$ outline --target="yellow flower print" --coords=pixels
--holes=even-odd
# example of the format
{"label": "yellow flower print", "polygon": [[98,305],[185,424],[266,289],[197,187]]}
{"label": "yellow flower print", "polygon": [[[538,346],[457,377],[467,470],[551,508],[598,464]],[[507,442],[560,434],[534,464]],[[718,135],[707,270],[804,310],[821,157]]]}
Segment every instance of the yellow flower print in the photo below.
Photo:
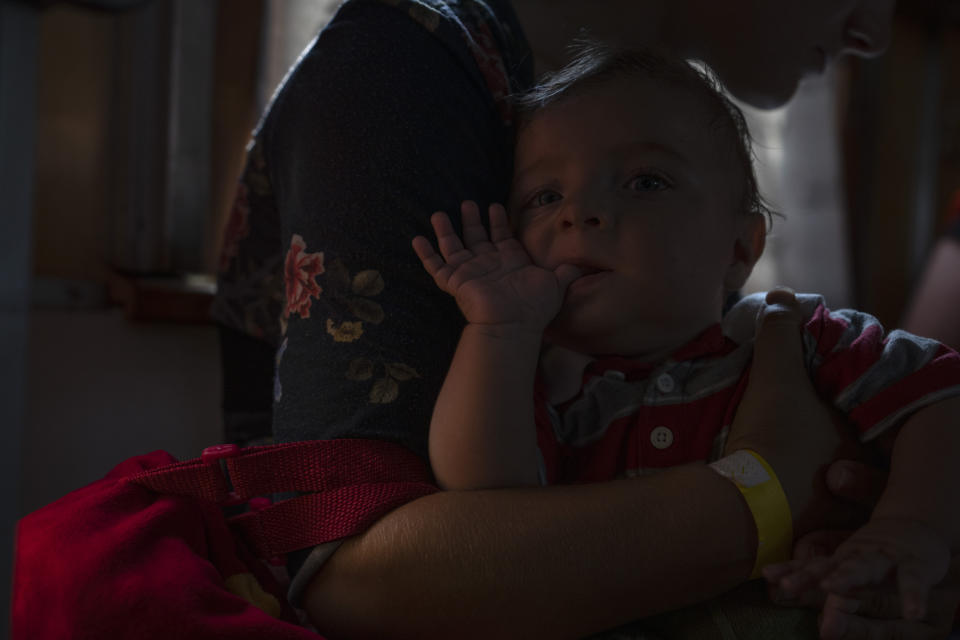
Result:
{"label": "yellow flower print", "polygon": [[385,283],[379,271],[375,270],[365,270],[356,274],[353,279],[351,284],[352,290],[355,294],[365,296],[375,296],[381,292],[385,288]]}
{"label": "yellow flower print", "polygon": [[328,318],[326,325],[327,333],[331,335],[335,342],[344,342],[348,343],[356,341],[363,333],[363,329],[362,322],[343,321],[337,326],[332,318]]}
{"label": "yellow flower print", "polygon": [[386,363],[385,367],[387,375],[392,378],[399,381],[404,381],[420,377],[418,373],[414,368],[402,363]]}
{"label": "yellow flower print", "polygon": [[347,379],[355,381],[361,381],[369,379],[373,376],[374,363],[365,358],[357,358],[350,362],[346,375]]}
{"label": "yellow flower print", "polygon": [[[334,259],[326,267],[326,283],[325,293],[344,307],[355,320],[338,322],[333,318],[327,318],[326,329],[336,342],[350,343],[359,339],[364,334],[364,323],[377,326],[387,319],[382,305],[373,299],[385,290],[386,283],[380,272],[374,269],[365,269],[351,275],[350,270],[338,259]],[[390,404],[399,397],[400,383],[421,377],[415,368],[403,363],[359,357],[350,362],[344,374],[347,379],[357,382],[373,381],[368,394],[368,401],[373,404]],[[379,369],[383,374],[374,379]]]}
{"label": "yellow flower print", "polygon": [[398,397],[399,391],[399,386],[395,379],[388,377],[384,377],[375,382],[369,394],[369,399],[372,404],[387,404],[392,402]]}
{"label": "yellow flower print", "polygon": [[[419,373],[412,367],[403,363],[382,363],[384,370],[384,376],[374,381],[368,396],[369,402],[373,404],[387,404],[392,402],[399,396],[399,383],[414,378],[420,378]],[[374,376],[375,362],[363,357],[352,360],[346,373],[346,378],[355,381],[361,381],[368,380]]]}

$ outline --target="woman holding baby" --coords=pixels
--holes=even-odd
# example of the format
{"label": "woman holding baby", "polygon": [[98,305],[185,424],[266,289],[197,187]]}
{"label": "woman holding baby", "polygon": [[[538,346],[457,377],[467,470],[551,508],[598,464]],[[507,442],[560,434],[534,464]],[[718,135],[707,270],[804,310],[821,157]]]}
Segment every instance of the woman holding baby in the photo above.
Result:
{"label": "woman holding baby", "polygon": [[[259,125],[240,187],[224,257],[215,314],[223,329],[224,356],[245,370],[276,371],[271,397],[245,393],[223,400],[237,415],[272,409],[273,436],[280,441],[356,438],[395,443],[425,462],[431,412],[464,323],[455,303],[427,277],[410,247],[411,237],[431,234],[430,215],[470,199],[485,205],[505,201],[511,184],[516,119],[508,97],[530,88],[539,73],[564,65],[566,48],[583,30],[612,44],[649,47],[707,63],[735,96],[763,108],[786,103],[802,79],[841,55],[878,55],[888,43],[893,0],[788,2],[779,0],[582,2],[578,0],[356,0],[348,1],[297,64]],[[329,637],[581,637],[659,613],[711,600],[747,580],[758,552],[754,517],[734,484],[705,466],[689,465],[660,474],[597,484],[435,493],[385,512],[373,503],[351,504],[358,517],[377,513],[366,533],[306,550],[293,560],[291,596]],[[788,493],[800,554],[822,538],[801,535],[833,527],[854,528],[849,504],[832,498],[819,481],[824,464],[843,455],[854,457],[831,411],[816,398],[803,367],[797,337],[799,318],[790,295],[779,293],[763,317],[750,380],[728,442],[761,452]],[[898,609],[832,598],[824,607],[822,637],[942,637],[957,599],[935,607],[936,593],[924,620],[902,620]],[[878,482],[865,468],[845,463],[832,466],[826,480],[842,497],[877,492]],[[233,366],[224,372],[227,390],[245,389]],[[845,492],[837,483],[846,471],[853,472]]]}

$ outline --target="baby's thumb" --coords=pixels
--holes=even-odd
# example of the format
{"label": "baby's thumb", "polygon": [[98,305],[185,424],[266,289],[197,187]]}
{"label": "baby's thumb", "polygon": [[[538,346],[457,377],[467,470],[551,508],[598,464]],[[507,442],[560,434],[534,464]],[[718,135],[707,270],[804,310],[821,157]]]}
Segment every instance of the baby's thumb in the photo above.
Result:
{"label": "baby's thumb", "polygon": [[800,330],[803,319],[799,304],[793,291],[787,288],[779,288],[769,291],[766,297],[766,306],[760,310],[757,320],[758,328],[755,344],[751,376],[782,382],[800,377],[806,379]]}

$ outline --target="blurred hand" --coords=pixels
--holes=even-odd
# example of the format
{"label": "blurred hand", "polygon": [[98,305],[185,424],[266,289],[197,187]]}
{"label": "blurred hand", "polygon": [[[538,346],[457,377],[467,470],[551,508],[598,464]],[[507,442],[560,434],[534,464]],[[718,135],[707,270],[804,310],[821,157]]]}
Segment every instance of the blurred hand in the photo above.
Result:
{"label": "blurred hand", "polygon": [[949,546],[942,536],[921,522],[902,518],[873,518],[839,545],[832,554],[805,558],[767,567],[764,572],[765,577],[776,582],[786,597],[791,598],[811,590],[822,590],[829,594],[845,597],[868,590],[894,585],[901,598],[903,617],[909,620],[920,620],[926,617],[928,591],[946,577],[951,562]]}
{"label": "blurred hand", "polygon": [[[893,582],[875,588],[857,590],[856,596],[828,594],[821,589],[811,589],[791,597],[780,586],[780,579],[788,574],[793,566],[804,566],[817,559],[830,557],[853,534],[854,530],[817,530],[802,536],[794,546],[793,563],[768,567],[765,571],[772,601],[780,605],[821,609],[821,637],[825,639],[867,640],[893,638],[908,640],[942,639],[947,637],[953,625],[960,600],[960,557],[953,558],[946,578],[930,590],[926,600],[926,615],[920,620],[907,620],[903,614],[903,598]],[[864,463],[851,460],[838,460],[831,465],[826,474],[826,487],[836,497],[848,501],[852,509],[866,514],[875,506],[886,485],[887,473]]]}
{"label": "blurred hand", "polygon": [[852,436],[844,434],[844,421],[840,415],[819,398],[809,377],[804,361],[800,332],[803,319],[793,291],[778,288],[768,293],[758,332],[748,385],[739,407],[726,444],[725,454],[742,449],[751,449],[759,453],[774,470],[787,496],[793,518],[795,535],[838,524],[837,519],[849,513],[849,509],[836,509],[839,503],[832,499],[824,484],[824,474],[828,463],[837,457],[845,444],[851,444]]}
{"label": "blurred hand", "polygon": [[[824,640],[943,640],[950,634],[960,603],[960,556],[952,558],[946,578],[930,590],[927,596],[925,616],[915,620],[905,618],[902,597],[893,581],[873,588],[859,589],[846,595],[828,594],[819,589],[807,591],[792,598],[779,586],[779,578],[790,571],[791,563],[767,567],[764,573],[768,580],[770,596],[773,602],[783,606],[815,608],[822,610],[820,618],[820,637]],[[825,532],[812,533],[805,538],[806,544],[796,546],[799,553],[822,553],[821,558],[831,553],[851,532]],[[816,560],[817,556],[795,555],[794,561],[808,562]]]}

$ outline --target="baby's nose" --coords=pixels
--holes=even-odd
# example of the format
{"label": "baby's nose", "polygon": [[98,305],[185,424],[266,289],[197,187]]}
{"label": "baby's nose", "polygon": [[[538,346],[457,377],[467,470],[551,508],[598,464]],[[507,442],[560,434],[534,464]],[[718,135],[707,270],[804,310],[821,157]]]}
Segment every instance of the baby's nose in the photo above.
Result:
{"label": "baby's nose", "polygon": [[575,227],[603,228],[609,226],[612,220],[610,213],[603,203],[594,198],[580,200],[575,198],[571,198],[565,203],[560,219],[564,229]]}
{"label": "baby's nose", "polygon": [[603,222],[600,217],[595,215],[593,216],[586,216],[578,218],[574,217],[562,220],[565,228],[568,228],[580,225],[591,227],[599,227],[603,225]]}

